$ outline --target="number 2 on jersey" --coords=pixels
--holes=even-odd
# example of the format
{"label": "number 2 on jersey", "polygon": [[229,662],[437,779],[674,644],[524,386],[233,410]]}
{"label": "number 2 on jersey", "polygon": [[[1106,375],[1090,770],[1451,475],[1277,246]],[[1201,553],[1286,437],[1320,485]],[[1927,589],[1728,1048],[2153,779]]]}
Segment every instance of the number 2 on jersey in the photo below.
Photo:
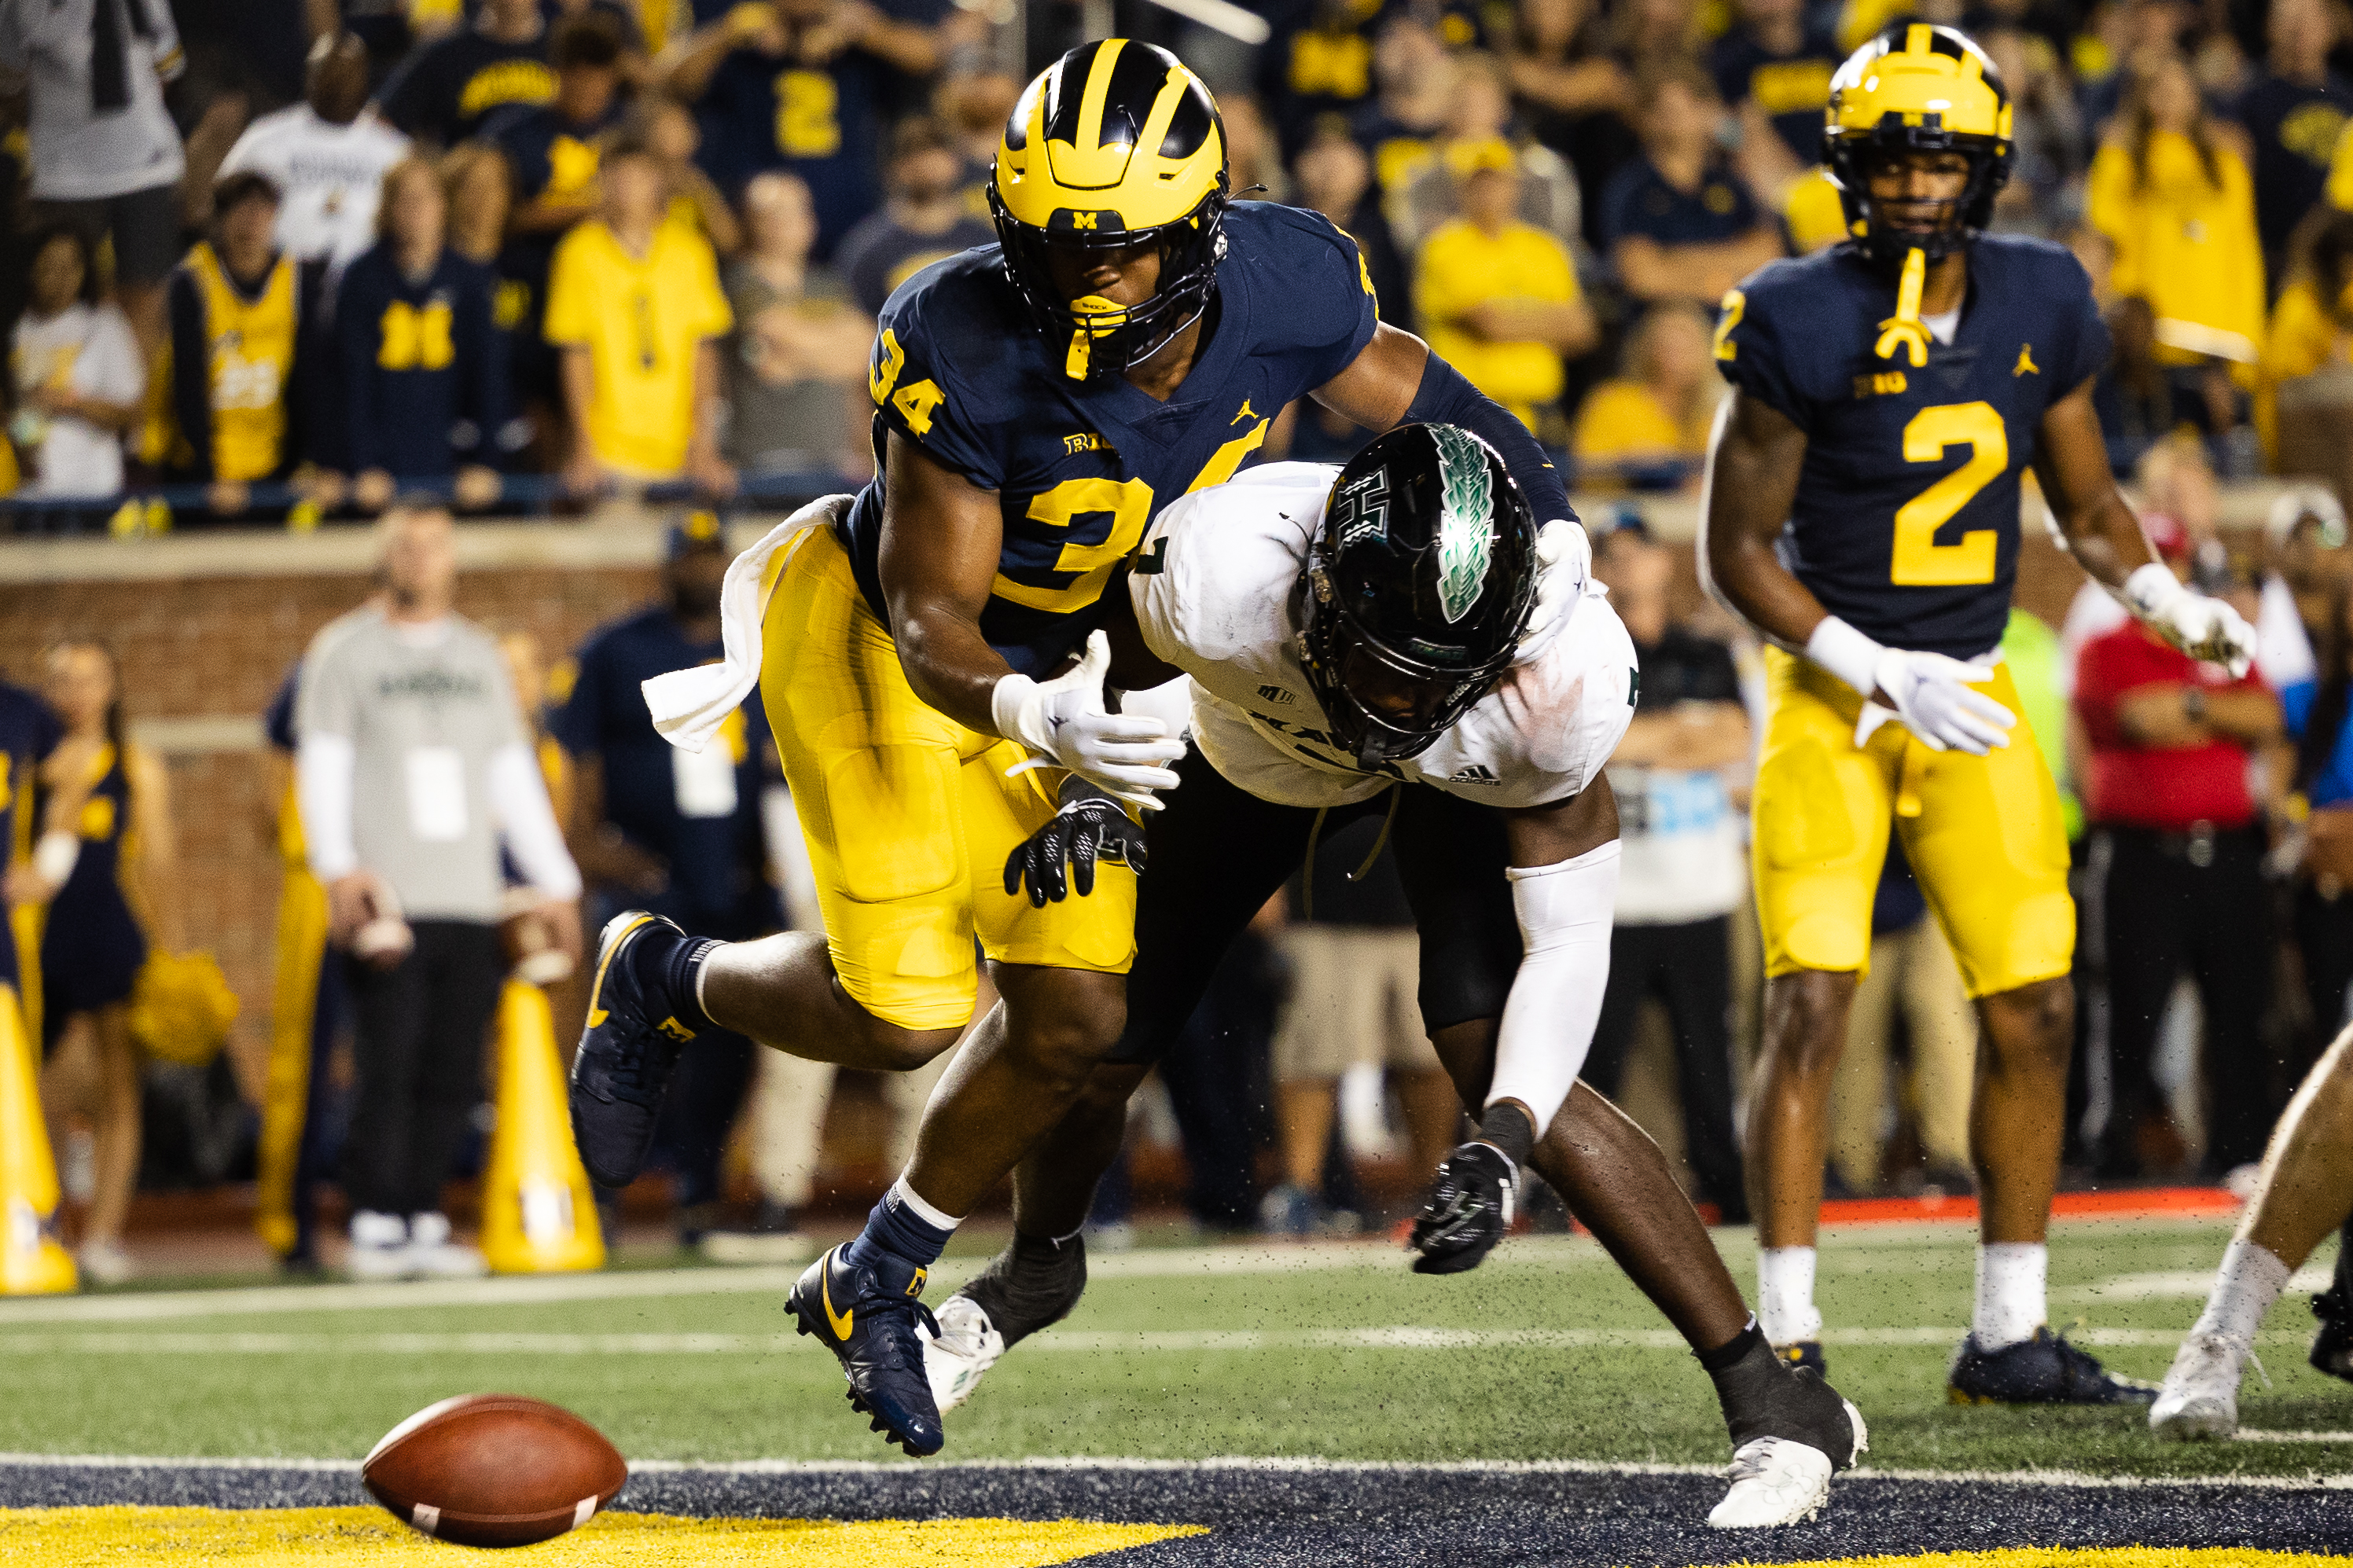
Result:
{"label": "number 2 on jersey", "polygon": [[1890,581],[1899,585],[1946,586],[1991,583],[1997,575],[1998,531],[1991,528],[1970,531],[1951,545],[1936,543],[1936,531],[1961,510],[1985,486],[2006,471],[2009,458],[2005,426],[2000,416],[1989,403],[1979,402],[1924,407],[1905,426],[1902,452],[1906,462],[1931,463],[1942,460],[1947,447],[1966,445],[1972,449],[1969,461],[1930,485],[1895,512]]}

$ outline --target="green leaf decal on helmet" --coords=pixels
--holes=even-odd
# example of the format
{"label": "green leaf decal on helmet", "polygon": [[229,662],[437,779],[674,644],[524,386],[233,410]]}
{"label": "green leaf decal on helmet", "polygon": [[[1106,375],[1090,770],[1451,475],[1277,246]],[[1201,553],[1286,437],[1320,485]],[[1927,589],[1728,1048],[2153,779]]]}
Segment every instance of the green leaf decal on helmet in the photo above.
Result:
{"label": "green leaf decal on helmet", "polygon": [[1477,603],[1490,566],[1493,523],[1490,474],[1485,455],[1470,437],[1452,426],[1430,426],[1439,452],[1443,483],[1443,510],[1438,543],[1440,574],[1439,586],[1442,612],[1450,624],[1460,620]]}

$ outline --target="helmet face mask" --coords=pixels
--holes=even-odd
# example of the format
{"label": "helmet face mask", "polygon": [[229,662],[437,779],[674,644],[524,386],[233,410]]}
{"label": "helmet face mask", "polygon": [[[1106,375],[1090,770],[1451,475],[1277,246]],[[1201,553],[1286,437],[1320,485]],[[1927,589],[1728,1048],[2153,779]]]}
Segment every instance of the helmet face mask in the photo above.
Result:
{"label": "helmet face mask", "polygon": [[1508,669],[1534,601],[1536,572],[1534,514],[1495,452],[1470,433],[1447,426],[1406,426],[1388,433],[1365,448],[1339,476],[1294,595],[1300,658],[1328,721],[1332,743],[1367,769],[1423,752],[1489,692]]}
{"label": "helmet face mask", "polygon": [[[1148,360],[1206,311],[1225,246],[1221,225],[1229,191],[1223,124],[1207,88],[1171,55],[1152,46],[1114,38],[1073,49],[1028,86],[1008,120],[989,182],[989,200],[1008,277],[1071,380],[1089,382],[1117,375]],[[1073,294],[1057,279],[1056,252],[1125,250],[1143,245],[1158,248],[1159,280],[1149,299],[1124,303],[1092,294]]]}
{"label": "helmet face mask", "polygon": [[[1933,262],[1962,250],[1991,220],[1994,197],[2008,180],[2013,157],[2011,103],[1998,72],[1976,44],[1950,27],[1905,23],[1890,28],[1858,49],[1835,74],[1825,116],[1824,161],[1848,218],[1867,256],[1884,266],[1900,266],[1914,249]],[[1871,172],[1893,157],[1947,153],[1968,160],[1968,172],[1958,194],[1947,201],[1927,202],[1907,196],[1887,204],[1892,208],[1941,207],[1932,223],[1897,222],[1871,191]]]}

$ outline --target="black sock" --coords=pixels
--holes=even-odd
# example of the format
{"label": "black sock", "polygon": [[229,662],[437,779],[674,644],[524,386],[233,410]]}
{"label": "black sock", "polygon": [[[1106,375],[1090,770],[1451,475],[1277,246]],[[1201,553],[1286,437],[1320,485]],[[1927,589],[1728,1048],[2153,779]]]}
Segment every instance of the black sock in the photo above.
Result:
{"label": "black sock", "polygon": [[1531,1118],[1516,1102],[1506,1100],[1487,1109],[1480,1121],[1480,1138],[1502,1150],[1512,1161],[1515,1167],[1525,1167],[1532,1154],[1535,1132]]}
{"label": "black sock", "polygon": [[1017,1231],[1011,1245],[992,1260],[988,1267],[958,1292],[978,1301],[1008,1347],[1067,1316],[1079,1301],[1087,1280],[1083,1238],[1077,1234],[1059,1239],[1032,1237]]}
{"label": "black sock", "polygon": [[[723,943],[711,939],[681,937],[658,924],[638,936],[634,955],[638,983],[647,990],[655,1008],[695,1033],[716,1026],[701,1005],[698,994],[699,971],[703,961]],[[658,1016],[650,1021],[659,1026],[663,1019]]]}
{"label": "black sock", "polygon": [[1845,1468],[1853,1459],[1853,1432],[1841,1396],[1811,1371],[1794,1371],[1777,1356],[1753,1318],[1740,1334],[1725,1345],[1697,1356],[1715,1386],[1735,1448],[1760,1436],[1776,1436],[1805,1443],[1827,1454],[1836,1468]]}

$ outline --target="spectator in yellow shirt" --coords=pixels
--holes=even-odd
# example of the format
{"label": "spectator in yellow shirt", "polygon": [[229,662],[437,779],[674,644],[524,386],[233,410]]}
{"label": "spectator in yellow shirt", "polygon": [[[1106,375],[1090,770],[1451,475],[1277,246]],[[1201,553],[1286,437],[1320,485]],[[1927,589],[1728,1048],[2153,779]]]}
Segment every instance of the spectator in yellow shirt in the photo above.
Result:
{"label": "spectator in yellow shirt", "polygon": [[616,478],[645,481],[686,478],[711,494],[732,493],[736,476],[718,452],[721,361],[718,342],[733,326],[709,242],[682,224],[663,221],[670,195],[659,159],[642,135],[626,130],[608,145],[602,159],[600,216],[579,223],[558,245],[551,270],[544,336],[561,352],[563,399],[573,427],[565,485],[576,493],[593,493]]}
{"label": "spectator in yellow shirt", "polygon": [[1602,488],[1673,488],[1696,479],[1724,384],[1713,367],[1712,324],[1704,310],[1686,301],[1653,306],[1637,323],[1625,346],[1625,375],[1601,383],[1588,395],[1577,421],[1572,446],[1579,483]]}
{"label": "spectator in yellow shirt", "polygon": [[2332,209],[2311,232],[2274,307],[2262,360],[2265,380],[2273,384],[2316,374],[2331,362],[2353,358],[2353,212]]}
{"label": "spectator in yellow shirt", "polygon": [[2111,137],[2095,156],[2088,177],[2087,216],[2116,246],[2112,284],[2117,294],[2145,297],[2156,314],[2158,341],[2168,363],[2189,365],[2208,358],[2230,362],[2250,383],[2263,335],[2265,287],[2250,175],[2239,155],[2224,143],[2187,64],[2177,53],[2157,60],[2132,86]]}
{"label": "spectator in yellow shirt", "polygon": [[1415,288],[1416,310],[1433,352],[1459,369],[1472,384],[1535,430],[1540,409],[1556,402],[1565,385],[1564,359],[1585,353],[1597,336],[1593,318],[1581,296],[1568,253],[1558,237],[1518,220],[1519,180],[1515,160],[1503,142],[1472,143],[1461,170],[1462,216],[1435,229],[1419,252]]}

